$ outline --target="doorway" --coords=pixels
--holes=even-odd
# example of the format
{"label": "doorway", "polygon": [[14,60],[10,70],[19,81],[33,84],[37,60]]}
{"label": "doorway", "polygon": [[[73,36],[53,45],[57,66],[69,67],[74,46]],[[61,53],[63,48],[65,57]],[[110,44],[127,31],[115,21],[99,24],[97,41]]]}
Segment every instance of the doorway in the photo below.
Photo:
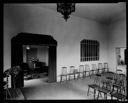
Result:
{"label": "doorway", "polygon": [[48,46],[36,45],[23,45],[23,63],[24,67],[23,65],[24,71],[24,87],[30,86],[30,85],[34,83],[34,81],[38,82],[40,81],[45,84],[48,83],[48,66],[49,68],[48,61]]}
{"label": "doorway", "polygon": [[117,47],[116,50],[116,72],[118,73],[122,73],[126,75],[127,74],[126,71],[126,47]]}
{"label": "doorway", "polygon": [[[23,46],[26,45],[32,45],[30,46],[34,45],[39,46],[39,45],[44,46],[48,48],[48,53],[47,51],[48,55],[48,82],[56,82],[56,52],[57,42],[52,36],[48,35],[39,34],[27,33],[19,33],[19,34],[12,38],[11,41],[11,66],[15,66],[17,65],[21,66],[22,72],[18,77],[17,75],[18,80],[19,81],[15,82],[15,86],[18,87],[24,87],[24,74],[23,57]],[[35,49],[34,48],[31,52],[33,51],[34,57],[38,57],[34,54],[36,54],[37,50]],[[12,89],[14,84],[14,83],[12,80],[11,85],[12,83]],[[30,53],[29,51],[28,53]],[[29,56],[31,56],[30,54]],[[12,77],[13,79],[13,76]]]}

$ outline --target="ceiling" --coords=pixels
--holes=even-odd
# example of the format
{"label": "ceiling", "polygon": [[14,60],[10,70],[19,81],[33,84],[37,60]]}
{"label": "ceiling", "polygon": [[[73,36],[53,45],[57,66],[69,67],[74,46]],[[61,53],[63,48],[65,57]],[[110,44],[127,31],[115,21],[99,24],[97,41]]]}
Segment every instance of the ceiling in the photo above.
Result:
{"label": "ceiling", "polygon": [[[101,23],[104,23],[109,24],[118,20],[125,19],[126,19],[126,2],[120,2],[118,3],[76,3],[76,8],[75,13],[74,11],[71,15],[77,16],[82,18],[89,19],[97,21]],[[57,12],[57,4],[55,3],[37,3],[35,4],[25,4],[23,5],[30,6],[37,6],[37,7],[50,9],[56,12]],[[20,4],[15,4],[18,5],[20,6]]]}
{"label": "ceiling", "polygon": [[[83,18],[95,20],[102,23],[109,23],[117,20],[126,18],[126,3],[124,2],[120,2],[122,3],[76,3],[76,8],[75,12],[72,13],[72,15],[81,17]],[[46,3],[48,4],[44,3],[46,4],[35,4],[38,5],[39,7],[48,8],[52,10],[56,11],[57,6],[56,3]]]}

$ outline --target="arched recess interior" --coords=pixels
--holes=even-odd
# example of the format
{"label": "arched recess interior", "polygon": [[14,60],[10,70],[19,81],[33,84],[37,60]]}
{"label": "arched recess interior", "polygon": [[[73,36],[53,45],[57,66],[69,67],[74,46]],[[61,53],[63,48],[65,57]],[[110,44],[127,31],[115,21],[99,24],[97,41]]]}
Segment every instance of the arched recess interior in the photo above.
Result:
{"label": "arched recess interior", "polygon": [[[19,33],[19,34],[12,38],[11,41],[11,66],[13,66],[20,65],[22,68],[23,58],[23,50],[22,46],[25,45],[41,45],[48,46],[49,48],[48,52],[49,56],[48,61],[49,66],[48,71],[48,77],[49,81],[47,82],[56,82],[56,53],[57,41],[53,39],[55,38],[51,37],[53,36],[40,34],[26,33]],[[24,87],[23,71],[20,75],[19,73],[18,79],[17,77],[18,81],[16,80],[17,82],[15,83],[16,87]],[[13,89],[13,84],[14,84],[12,80],[11,85],[12,83],[12,87]],[[12,77],[13,79],[13,76]]]}

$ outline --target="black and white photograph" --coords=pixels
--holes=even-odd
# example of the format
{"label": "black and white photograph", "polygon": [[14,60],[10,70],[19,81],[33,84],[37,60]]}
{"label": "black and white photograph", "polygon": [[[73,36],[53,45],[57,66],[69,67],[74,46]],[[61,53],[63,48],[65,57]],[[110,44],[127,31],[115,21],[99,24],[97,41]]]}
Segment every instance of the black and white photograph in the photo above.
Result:
{"label": "black and white photograph", "polygon": [[108,100],[127,101],[127,60],[126,31],[126,2],[118,2],[116,3],[4,3],[3,6],[3,84],[3,92],[4,100]]}

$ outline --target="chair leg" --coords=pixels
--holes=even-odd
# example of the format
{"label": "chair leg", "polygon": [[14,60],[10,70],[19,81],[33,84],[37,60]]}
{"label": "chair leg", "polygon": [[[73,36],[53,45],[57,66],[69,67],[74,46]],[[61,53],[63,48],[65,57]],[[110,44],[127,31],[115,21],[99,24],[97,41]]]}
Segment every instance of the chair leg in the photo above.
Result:
{"label": "chair leg", "polygon": [[113,96],[111,94],[111,100],[113,100]]}
{"label": "chair leg", "polygon": [[101,92],[99,90],[98,93],[97,99],[99,99],[99,94],[102,98]]}
{"label": "chair leg", "polygon": [[80,77],[80,73],[78,73],[78,78],[77,79],[81,78]]}
{"label": "chair leg", "polygon": [[62,82],[62,76],[61,74],[60,82]]}
{"label": "chair leg", "polygon": [[75,79],[75,73],[73,74],[74,76],[74,81]]}
{"label": "chair leg", "polygon": [[89,76],[91,80],[91,73],[89,71]]}
{"label": "chair leg", "polygon": [[84,78],[84,71],[82,74],[83,76],[82,77]]}
{"label": "chair leg", "polygon": [[74,79],[76,79],[76,74],[74,72]]}
{"label": "chair leg", "polygon": [[108,100],[107,99],[107,93],[104,93],[104,99]]}
{"label": "chair leg", "polygon": [[99,72],[99,69],[97,69],[97,73],[96,74],[100,73]]}
{"label": "chair leg", "polygon": [[94,98],[95,100],[96,89],[94,87]]}
{"label": "chair leg", "polygon": [[90,88],[88,85],[88,90],[87,95],[88,97]]}
{"label": "chair leg", "polygon": [[79,80],[80,77],[80,72],[78,78]]}
{"label": "chair leg", "polygon": [[87,75],[86,74],[86,70],[84,73],[84,74],[85,79]]}
{"label": "chair leg", "polygon": [[98,94],[97,99],[99,99],[100,90],[99,92],[98,90]]}
{"label": "chair leg", "polygon": [[10,97],[12,97],[10,92],[8,88],[7,91]]}
{"label": "chair leg", "polygon": [[90,74],[90,80],[92,78],[93,72],[92,70]]}
{"label": "chair leg", "polygon": [[92,71],[91,77],[91,79],[94,74],[94,71]]}
{"label": "chair leg", "polygon": [[6,95],[5,93],[6,97],[6,101],[7,100],[7,96],[8,92],[6,89],[5,91]]}
{"label": "chair leg", "polygon": [[66,76],[66,82],[67,80],[67,74]]}

